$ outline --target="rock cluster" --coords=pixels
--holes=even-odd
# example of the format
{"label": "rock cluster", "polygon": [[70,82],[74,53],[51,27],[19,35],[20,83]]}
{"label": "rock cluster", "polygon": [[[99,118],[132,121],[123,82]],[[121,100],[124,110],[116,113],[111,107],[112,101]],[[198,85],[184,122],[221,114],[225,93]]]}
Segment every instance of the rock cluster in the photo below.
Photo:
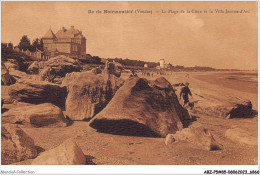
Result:
{"label": "rock cluster", "polygon": [[[82,68],[79,63],[79,62],[74,59],[68,57],[63,55],[61,55],[49,59],[49,60],[41,64],[44,64],[42,65],[38,66],[40,70],[38,71],[41,80],[50,82],[55,83],[61,84],[62,80],[66,75],[68,73],[74,72],[78,72],[82,70]],[[37,70],[37,66],[35,62],[35,65],[30,65],[32,66],[31,70],[32,69],[35,67],[35,71]]]}

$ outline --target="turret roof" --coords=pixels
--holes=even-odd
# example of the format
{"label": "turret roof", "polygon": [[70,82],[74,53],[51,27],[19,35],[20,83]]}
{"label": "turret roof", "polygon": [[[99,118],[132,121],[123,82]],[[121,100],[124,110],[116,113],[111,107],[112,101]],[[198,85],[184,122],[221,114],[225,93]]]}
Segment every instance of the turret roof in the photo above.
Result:
{"label": "turret roof", "polygon": [[50,28],[49,31],[45,34],[43,38],[48,38],[52,39],[56,38],[56,37],[52,30]]}

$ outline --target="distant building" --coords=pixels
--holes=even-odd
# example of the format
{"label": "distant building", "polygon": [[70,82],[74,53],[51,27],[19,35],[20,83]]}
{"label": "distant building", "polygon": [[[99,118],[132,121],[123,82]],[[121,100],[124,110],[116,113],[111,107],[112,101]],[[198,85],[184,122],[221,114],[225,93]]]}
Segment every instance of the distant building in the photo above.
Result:
{"label": "distant building", "polygon": [[34,52],[32,52],[28,50],[20,50],[16,45],[13,49],[14,51],[19,52],[20,52],[27,55],[28,56],[35,58],[39,60],[47,60],[49,57],[44,54],[44,52],[36,48],[36,51]]}
{"label": "distant building", "polygon": [[35,58],[43,60],[47,59],[47,58],[44,54],[44,52],[38,49],[35,50],[37,51],[33,53],[36,54],[34,56]]}
{"label": "distant building", "polygon": [[160,68],[165,68],[165,60],[164,59],[160,59]]}
{"label": "distant building", "polygon": [[148,64],[146,64],[148,63],[144,64],[144,68],[148,68]]}
{"label": "distant building", "polygon": [[61,54],[66,55],[73,57],[78,57],[76,58],[84,57],[86,54],[86,39],[82,34],[82,32],[77,29],[74,28],[72,25],[70,29],[66,29],[65,27],[62,27],[55,35],[51,29],[46,33],[42,39],[43,40],[44,48],[44,55],[48,57],[51,57],[56,56]]}

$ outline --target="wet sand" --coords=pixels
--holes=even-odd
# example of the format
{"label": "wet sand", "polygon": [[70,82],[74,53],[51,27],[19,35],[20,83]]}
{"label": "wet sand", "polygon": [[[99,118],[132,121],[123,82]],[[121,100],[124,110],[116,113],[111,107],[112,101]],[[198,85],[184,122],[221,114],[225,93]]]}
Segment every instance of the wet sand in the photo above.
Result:
{"label": "wet sand", "polygon": [[215,73],[203,75],[199,75],[194,78],[196,78],[200,80],[220,86],[222,86],[233,89],[238,90],[244,92],[252,93],[257,94],[258,92],[258,88],[257,73],[239,72],[234,72],[228,73],[230,72],[225,72],[223,73]]}

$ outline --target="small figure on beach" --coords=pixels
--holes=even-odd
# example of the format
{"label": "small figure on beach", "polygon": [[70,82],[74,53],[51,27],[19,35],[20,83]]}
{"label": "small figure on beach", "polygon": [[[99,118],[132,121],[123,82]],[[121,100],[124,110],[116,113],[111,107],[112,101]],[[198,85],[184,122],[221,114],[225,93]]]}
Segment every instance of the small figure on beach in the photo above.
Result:
{"label": "small figure on beach", "polygon": [[135,71],[136,70],[132,70],[132,75],[131,73],[130,77],[138,77]]}
{"label": "small figure on beach", "polygon": [[182,95],[183,97],[184,102],[183,107],[188,103],[189,103],[189,99],[188,95],[192,96],[192,94],[188,86],[189,86],[189,83],[187,82],[186,81],[185,86],[181,89],[180,96],[180,100]]}

